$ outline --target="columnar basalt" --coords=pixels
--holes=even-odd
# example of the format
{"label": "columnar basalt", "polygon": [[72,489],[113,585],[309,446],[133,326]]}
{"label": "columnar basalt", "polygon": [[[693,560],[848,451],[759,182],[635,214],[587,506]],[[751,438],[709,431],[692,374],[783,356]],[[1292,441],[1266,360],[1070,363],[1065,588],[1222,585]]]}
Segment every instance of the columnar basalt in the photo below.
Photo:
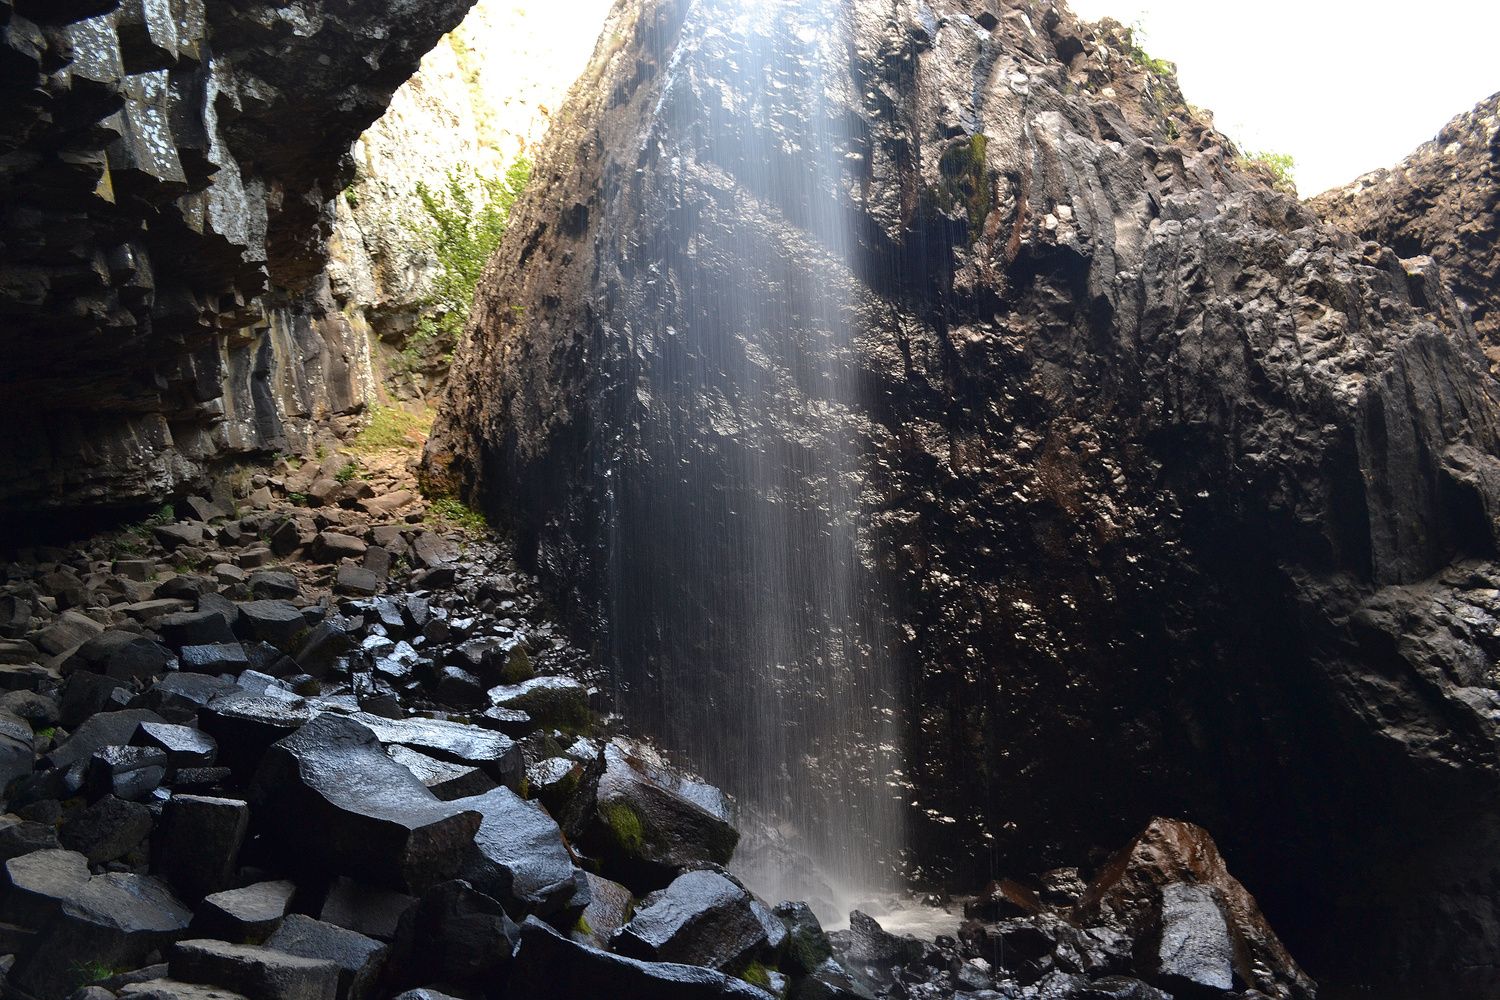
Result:
{"label": "columnar basalt", "polygon": [[1500,189],[1500,96],[1499,92],[1448,123],[1433,141],[1424,144],[1394,168],[1373,171],[1347,185],[1317,196],[1310,203],[1323,219],[1370,240],[1393,248],[1403,256],[1430,255],[1442,265],[1447,283],[1470,312],[1493,368],[1500,368]]}
{"label": "columnar basalt", "polygon": [[83,0],[65,3],[0,1],[0,318],[0,472],[0,510],[154,503],[198,479],[214,461],[235,453],[272,451],[304,441],[314,421],[362,406],[370,388],[366,337],[335,309],[324,272],[333,198],[352,176],[349,148],[441,35],[459,22],[473,0],[436,0],[395,15],[386,5],[352,0],[299,3]]}
{"label": "columnar basalt", "polygon": [[[845,488],[860,500],[862,566],[888,588],[883,633],[900,646],[920,870],[930,876],[1043,866],[1122,839],[1154,814],[1183,815],[1215,831],[1228,859],[1315,973],[1485,993],[1500,943],[1496,736],[1500,411],[1475,331],[1431,262],[1350,238],[1236,163],[1236,153],[1114,25],[1086,26],[1049,0],[851,0],[844,85],[830,91],[827,127],[846,142],[845,169],[829,189],[859,236],[854,267],[841,271],[807,222],[814,185],[767,188],[744,133],[771,120],[792,176],[813,103],[714,53],[743,50],[745,32],[771,32],[769,47],[804,44],[719,2],[620,0],[590,72],[575,90],[480,296],[427,456],[428,476],[513,524],[523,551],[582,633],[629,669],[673,658],[703,670],[702,704],[723,694],[691,624],[744,582],[731,558],[710,578],[695,571],[732,531],[738,495],[709,487],[696,508],[613,536],[620,514],[678,474],[725,486],[747,451],[795,463],[797,434],[852,435],[862,457]],[[828,410],[825,424],[752,427],[755,406],[717,374],[744,345],[694,290],[750,286],[792,315],[797,291],[774,273],[786,258],[844,289],[855,334],[848,361],[874,401],[858,412]],[[779,358],[760,358],[795,414],[817,413],[822,396]],[[690,399],[686,380],[722,389]]]}

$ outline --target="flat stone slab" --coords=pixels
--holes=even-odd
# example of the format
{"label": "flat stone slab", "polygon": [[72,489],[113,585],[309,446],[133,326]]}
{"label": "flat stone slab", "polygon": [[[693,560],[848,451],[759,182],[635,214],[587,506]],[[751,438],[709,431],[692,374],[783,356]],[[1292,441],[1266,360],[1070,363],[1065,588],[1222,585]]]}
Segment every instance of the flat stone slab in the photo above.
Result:
{"label": "flat stone slab", "polygon": [[169,962],[170,973],[176,979],[225,987],[258,1000],[338,1000],[338,967],[332,962],[304,958],[257,946],[232,944],[216,940],[194,939],[180,942],[173,949]]}
{"label": "flat stone slab", "polygon": [[289,857],[316,871],[346,873],[404,891],[418,891],[455,875],[479,827],[481,815],[438,800],[409,770],[388,757],[371,729],[352,718],[325,713],[268,749],[252,786],[252,803],[267,834],[281,842]]}
{"label": "flat stone slab", "polygon": [[495,731],[445,720],[414,718],[394,720],[361,713],[353,716],[354,720],[369,728],[383,745],[402,745],[440,759],[479,767],[514,789],[519,789],[524,772],[524,761],[519,746],[511,738]]}

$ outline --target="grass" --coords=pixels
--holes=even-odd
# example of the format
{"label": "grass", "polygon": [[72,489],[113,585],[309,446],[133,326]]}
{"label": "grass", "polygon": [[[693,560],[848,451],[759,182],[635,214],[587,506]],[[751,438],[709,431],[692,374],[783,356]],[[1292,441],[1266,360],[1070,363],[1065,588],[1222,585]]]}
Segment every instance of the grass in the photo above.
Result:
{"label": "grass", "polygon": [[351,443],[351,450],[357,454],[370,455],[393,451],[411,451],[421,447],[431,426],[432,414],[415,414],[397,408],[376,406],[371,408],[368,422]]}
{"label": "grass", "polygon": [[339,471],[335,477],[336,481],[345,485],[356,478],[364,478],[367,474],[361,463],[356,460],[348,464]]}
{"label": "grass", "polygon": [[489,525],[484,515],[454,498],[441,498],[432,501],[428,509],[427,516],[428,520],[439,524],[460,529],[474,535],[485,534],[489,529]]}

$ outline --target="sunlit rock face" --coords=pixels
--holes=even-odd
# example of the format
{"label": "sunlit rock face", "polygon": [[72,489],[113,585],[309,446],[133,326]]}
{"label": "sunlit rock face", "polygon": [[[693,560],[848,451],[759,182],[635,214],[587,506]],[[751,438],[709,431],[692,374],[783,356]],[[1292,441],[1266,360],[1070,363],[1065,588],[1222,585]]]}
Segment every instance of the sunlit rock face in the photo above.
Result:
{"label": "sunlit rock face", "polygon": [[[1235,165],[1235,150],[1182,101],[1173,81],[1148,74],[1115,28],[1084,26],[1050,2],[859,0],[827,7],[840,33],[824,88],[743,62],[758,52],[805,51],[810,40],[731,0],[623,0],[542,155],[539,176],[488,276],[428,453],[428,473],[508,521],[559,603],[617,669],[627,709],[691,746],[743,735],[745,669],[763,669],[764,549],[738,550],[745,511],[778,511],[785,551],[838,551],[859,611],[844,620],[863,645],[894,660],[912,860],[920,873],[974,884],[995,870],[1041,869],[1124,837],[1158,813],[1203,823],[1314,975],[1487,993],[1478,968],[1499,959],[1496,687],[1500,414],[1475,332],[1432,266],[1350,238]],[[821,577],[785,576],[785,620],[817,623]],[[832,476],[856,530],[847,549],[807,539],[827,518]],[[848,247],[829,246],[827,206],[841,214]],[[837,309],[809,320],[810,283]],[[825,142],[842,148],[836,175],[819,172]],[[818,464],[832,447],[850,456],[847,467]],[[775,341],[788,353],[760,357],[748,348]]]}
{"label": "sunlit rock face", "polygon": [[324,276],[332,199],[352,174],[348,148],[441,35],[460,21],[473,0],[439,0],[396,13],[383,4],[340,0],[295,3],[115,2],[0,3],[0,257],[0,511],[158,502],[227,454],[278,449],[304,435],[311,422],[361,405],[369,394],[365,334],[339,315]]}
{"label": "sunlit rock face", "polygon": [[1500,370],[1500,96],[1500,92],[1449,122],[1433,141],[1424,144],[1394,168],[1377,170],[1311,200],[1311,205],[1325,220],[1365,238],[1392,247],[1404,256],[1430,255],[1444,268],[1445,278],[1471,316],[1494,369]]}

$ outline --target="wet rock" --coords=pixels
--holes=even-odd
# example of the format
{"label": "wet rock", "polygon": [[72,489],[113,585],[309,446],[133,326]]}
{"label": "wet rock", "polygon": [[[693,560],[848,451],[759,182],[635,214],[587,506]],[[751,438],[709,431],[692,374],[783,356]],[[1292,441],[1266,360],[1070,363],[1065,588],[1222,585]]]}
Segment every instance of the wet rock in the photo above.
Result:
{"label": "wet rock", "polygon": [[786,940],[784,948],[784,963],[794,971],[809,975],[820,968],[832,957],[833,949],[819,922],[809,906],[802,902],[781,902],[774,909],[774,914],[783,924],[786,930]]}
{"label": "wet rock", "polygon": [[540,805],[525,800],[503,786],[480,796],[457,800],[452,805],[481,814],[482,820],[474,840],[474,848],[461,867],[461,877],[479,891],[499,901],[513,917],[519,918],[531,913],[550,918],[568,909],[581,910],[588,900],[577,898],[584,879],[575,867],[558,826]]}
{"label": "wet rock", "polygon": [[526,769],[529,795],[540,801],[552,816],[564,816],[569,804],[579,788],[583,777],[583,765],[564,757],[552,757],[537,762]]}
{"label": "wet rock", "polygon": [[53,824],[25,820],[13,814],[0,815],[0,862],[36,851],[60,848],[57,829]]}
{"label": "wet rock", "polygon": [[416,902],[415,897],[341,876],[335,879],[326,896],[319,916],[321,920],[382,941],[390,941],[395,938],[400,916]]}
{"label": "wet rock", "polygon": [[594,948],[607,950],[613,935],[629,922],[634,903],[633,894],[625,886],[585,871],[589,900],[572,932],[573,940]]}
{"label": "wet rock", "polygon": [[606,995],[624,1000],[724,1000],[731,997],[746,1000],[768,1000],[770,995],[742,981],[710,969],[669,963],[650,963],[613,955],[570,941],[539,920],[531,916],[522,924],[512,981],[518,984],[518,1000],[572,1000],[577,997]]}
{"label": "wet rock", "polygon": [[91,877],[85,857],[73,852],[51,849],[12,859],[5,864],[6,891],[0,901],[0,919],[33,927],[37,931],[12,968],[9,983],[39,997],[62,998],[79,984],[78,957],[82,955],[109,968],[132,968],[187,929],[191,914],[161,882],[145,876],[111,873]]}
{"label": "wet rock", "polygon": [[194,728],[166,723],[147,722],[139,724],[130,741],[132,745],[156,748],[166,753],[169,773],[181,768],[212,767],[217,757],[217,744],[210,736]]}
{"label": "wet rock", "polygon": [[239,853],[248,829],[250,813],[248,804],[241,800],[198,795],[178,794],[169,799],[163,809],[160,826],[153,840],[153,869],[170,882],[185,899],[195,900],[230,887],[237,866]]}
{"label": "wet rock", "polygon": [[240,618],[238,626],[242,638],[264,641],[286,652],[294,652],[299,639],[308,629],[308,622],[300,610],[288,601],[280,600],[258,600],[239,604]]}
{"label": "wet rock", "polygon": [[652,962],[676,962],[725,970],[739,968],[767,942],[765,930],[753,910],[749,893],[717,872],[697,871],[681,875],[666,888],[645,897],[631,921],[612,938],[612,949],[620,954]]}
{"label": "wet rock", "polygon": [[23,691],[10,691],[0,696],[0,711],[7,712],[25,721],[35,729],[39,729],[56,725],[60,719],[60,707],[55,699],[35,692],[22,690]]}
{"label": "wet rock", "polygon": [[1166,989],[1185,996],[1226,994],[1232,991],[1234,983],[1234,946],[1215,891],[1211,886],[1175,883],[1162,888],[1158,936],[1156,944],[1154,977]]}
{"label": "wet rock", "polygon": [[212,674],[238,674],[250,668],[251,664],[244,647],[237,641],[203,645],[182,646],[180,654],[180,669],[189,672]]}
{"label": "wet rock", "polygon": [[261,1000],[337,1000],[339,969],[333,962],[297,957],[263,947],[231,944],[220,941],[195,939],[180,942],[172,949],[169,965],[171,976],[182,981],[216,985]]}
{"label": "wet rock", "polygon": [[236,943],[263,944],[279,926],[286,915],[296,891],[296,883],[286,880],[257,883],[240,888],[223,890],[204,896],[197,909],[192,927],[195,934],[210,935]]}
{"label": "wet rock", "polygon": [[445,761],[478,767],[513,790],[518,790],[524,777],[524,760],[518,745],[505,735],[476,727],[444,720],[419,718],[390,720],[362,713],[353,717],[356,721],[368,727],[383,745],[401,745]]}
{"label": "wet rock", "polygon": [[60,706],[60,721],[65,728],[76,728],[95,715],[124,709],[132,705],[129,687],[123,681],[90,672],[76,672],[67,679],[63,688]]}
{"label": "wet rock", "polygon": [[235,690],[234,682],[220,677],[187,673],[167,674],[131,703],[131,707],[145,709],[159,714],[161,718],[177,723],[196,721],[199,710],[215,698]]}
{"label": "wet rock", "polygon": [[170,651],[150,638],[135,633],[116,630],[109,630],[85,642],[64,665],[64,674],[80,669],[93,671],[125,683],[137,680],[151,680],[175,667],[175,659]]}
{"label": "wet rock", "polygon": [[964,913],[966,917],[993,921],[1011,917],[1026,916],[1038,912],[1042,906],[1040,900],[1034,891],[1012,880],[1003,879],[989,883],[977,898],[965,904]]}
{"label": "wet rock", "polygon": [[476,675],[459,667],[447,666],[439,671],[433,697],[440,703],[461,708],[479,708],[485,704],[485,691],[482,683]]}
{"label": "wet rock", "polygon": [[1271,996],[1310,997],[1316,988],[1284,948],[1247,889],[1231,875],[1211,836],[1200,827],[1177,820],[1155,819],[1145,831],[1101,868],[1077,907],[1078,920],[1086,926],[1104,922],[1124,930],[1155,925],[1164,902],[1164,890],[1173,884],[1200,885],[1217,891],[1229,928],[1242,949],[1235,959],[1235,971],[1241,981]]}
{"label": "wet rock", "polygon": [[49,767],[65,770],[88,759],[97,751],[107,746],[123,746],[128,744],[136,729],[141,723],[158,723],[166,721],[154,712],[135,708],[111,712],[102,712],[89,718],[76,728],[68,739],[48,752],[42,762]]}
{"label": "wet rock", "polygon": [[[850,913],[848,960],[856,963],[887,967],[902,965],[919,957],[921,953],[920,943],[909,937],[903,937],[887,933],[875,919],[856,909]],[[1043,935],[1038,935],[1039,941],[1046,941],[1035,958],[1047,954],[1055,943]],[[1015,950],[1025,951],[1024,946]]]}
{"label": "wet rock", "polygon": [[488,695],[491,705],[498,708],[522,711],[543,724],[556,726],[572,732],[588,729],[592,716],[588,704],[587,686],[569,678],[544,676],[530,679],[517,684],[500,686],[490,689]]}
{"label": "wet rock", "polygon": [[286,697],[255,695],[240,691],[232,691],[215,697],[199,711],[199,720],[201,729],[216,740],[220,748],[220,762],[238,774],[247,776],[254,772],[265,752],[272,744],[294,732],[313,717],[313,711],[304,700],[288,692]]}
{"label": "wet rock", "polygon": [[481,795],[496,787],[495,781],[479,768],[440,760],[399,745],[393,745],[386,748],[387,754],[395,761],[408,769],[438,798],[445,801],[452,801],[471,796]]}
{"label": "wet rock", "polygon": [[338,1000],[368,1000],[376,995],[377,985],[387,953],[386,945],[361,934],[299,914],[294,914],[286,918],[266,942],[268,948],[304,958],[331,962],[339,968]]}
{"label": "wet rock", "polygon": [[727,863],[739,839],[719,791],[651,761],[619,740],[606,744],[568,819],[569,829],[576,830],[581,844],[603,860],[605,874],[641,893],[666,886],[681,870]]}
{"label": "wet rock", "polygon": [[252,785],[252,800],[267,836],[278,842],[294,862],[310,871],[356,875],[397,889],[419,891],[456,874],[463,855],[479,827],[480,815],[437,800],[406,768],[390,760],[369,728],[351,719],[323,714],[269,748]]}
{"label": "wet rock", "polygon": [[90,796],[114,795],[132,801],[144,800],[166,778],[167,758],[165,752],[153,747],[121,745],[101,747],[90,756],[84,774],[84,788]]}
{"label": "wet rock", "polygon": [[320,622],[309,630],[296,650],[295,655],[296,662],[308,673],[317,677],[324,677],[339,666],[341,658],[349,654],[355,646],[356,638],[343,620],[334,617]]}
{"label": "wet rock", "polygon": [[182,982],[166,978],[158,978],[124,987],[118,995],[133,1000],[251,1000],[243,995],[220,987]]}
{"label": "wet rock", "polygon": [[34,767],[34,748],[32,727],[23,720],[6,712],[0,712],[0,794],[14,782],[31,775]]}
{"label": "wet rock", "polygon": [[[432,982],[481,985],[491,983],[511,965],[512,954],[520,932],[497,901],[477,891],[466,882],[456,880],[437,884],[424,893],[419,902],[402,915],[391,951],[392,976],[399,985]],[[510,981],[518,983],[526,981],[515,977]]]}
{"label": "wet rock", "polygon": [[118,860],[140,848],[151,833],[154,825],[151,811],[143,804],[107,795],[65,819],[56,834],[56,843],[63,848],[84,855],[92,866]]}

